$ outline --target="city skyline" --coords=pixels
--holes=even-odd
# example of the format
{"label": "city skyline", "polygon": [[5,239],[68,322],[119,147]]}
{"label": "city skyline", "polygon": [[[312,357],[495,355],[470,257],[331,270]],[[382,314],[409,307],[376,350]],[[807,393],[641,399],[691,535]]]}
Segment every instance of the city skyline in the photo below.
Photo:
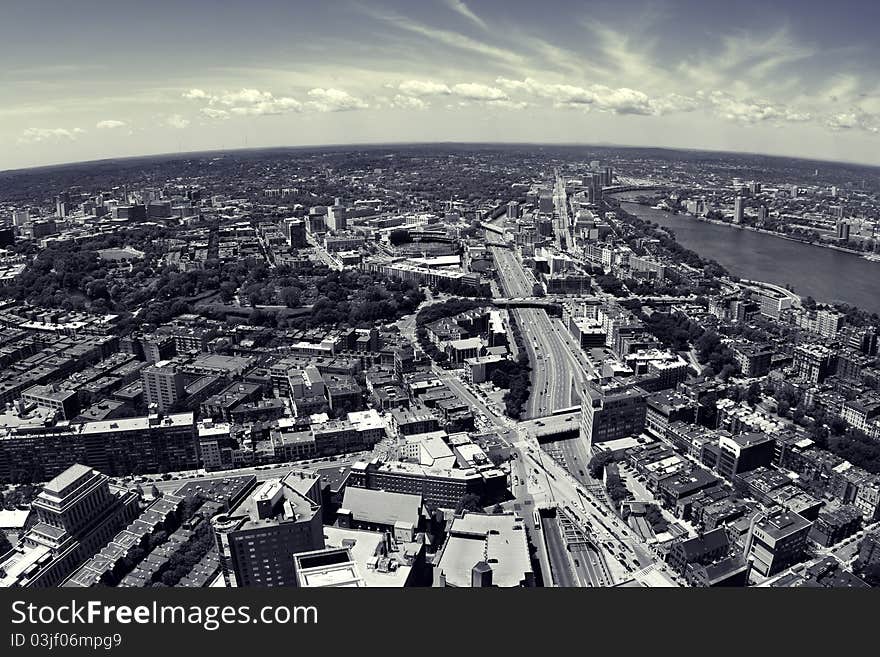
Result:
{"label": "city skyline", "polygon": [[114,13],[105,2],[77,3],[75,8],[49,1],[12,6],[0,32],[0,52],[8,65],[0,75],[7,94],[0,108],[0,169],[180,151],[350,143],[479,142],[613,143],[618,145],[721,150],[880,164],[880,81],[870,65],[879,54],[869,29],[878,8],[857,4],[779,3],[775,5],[672,2],[622,8],[611,3],[514,3],[438,0],[421,4],[334,2],[317,6],[271,2],[217,9],[196,1],[180,7],[161,2]]}

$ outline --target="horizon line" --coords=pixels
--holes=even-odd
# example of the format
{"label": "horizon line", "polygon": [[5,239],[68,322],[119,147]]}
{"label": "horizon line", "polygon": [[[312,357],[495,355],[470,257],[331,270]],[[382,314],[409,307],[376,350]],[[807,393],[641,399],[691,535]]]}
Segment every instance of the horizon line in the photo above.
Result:
{"label": "horizon line", "polygon": [[279,150],[307,150],[365,148],[435,146],[494,146],[587,147],[608,149],[612,148],[626,150],[654,150],[689,153],[724,154],[798,161],[823,164],[844,165],[880,171],[880,164],[871,164],[846,160],[830,159],[820,159],[763,152],[647,145],[626,145],[609,142],[554,142],[532,141],[495,141],[491,142],[444,140],[440,141],[362,142],[328,143],[222,148],[188,151],[149,153],[134,155],[114,156],[89,160],[75,160],[8,169],[0,169],[0,175],[11,175],[49,169],[150,158],[176,159],[205,154],[224,153],[236,153]]}

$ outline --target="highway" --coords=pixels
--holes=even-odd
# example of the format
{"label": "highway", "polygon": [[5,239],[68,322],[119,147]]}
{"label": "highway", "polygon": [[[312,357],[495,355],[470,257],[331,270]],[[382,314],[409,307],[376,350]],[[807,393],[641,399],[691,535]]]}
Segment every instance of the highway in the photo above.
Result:
{"label": "highway", "polygon": [[566,471],[564,467],[542,452],[538,445],[528,440],[524,433],[516,432],[519,439],[516,444],[531,470],[545,475],[546,483],[551,500],[600,545],[607,564],[609,575],[615,584],[630,578],[636,570],[649,568],[670,581],[671,585],[678,585],[678,581],[665,563],[658,561],[651,549],[604,504],[604,500],[595,494],[590,487],[583,486]]}
{"label": "highway", "polygon": [[567,252],[570,246],[573,246],[569,219],[567,196],[564,181],[556,169],[554,173],[555,178],[554,193],[553,193],[555,209],[554,220],[554,232],[556,236],[557,246],[562,252]]}
{"label": "highway", "polygon": [[563,510],[558,510],[558,523],[563,532],[563,537],[571,556],[571,560],[580,586],[585,587],[599,587],[612,585],[614,581],[601,549],[585,530]]}
{"label": "highway", "polygon": [[[540,417],[573,405],[572,393],[572,383],[579,387],[586,373],[592,374],[592,369],[586,357],[565,329],[560,320],[549,317],[544,309],[519,308],[510,310],[521,330],[532,369],[532,390],[526,409],[526,417]],[[497,246],[496,240],[493,236],[488,238],[504,293],[510,296],[530,296],[535,281],[517,259],[513,252]]]}
{"label": "highway", "polygon": [[543,533],[546,538],[547,548],[554,584],[559,587],[579,587],[579,579],[574,571],[574,565],[572,561],[560,526],[557,518],[549,517],[542,519]]}

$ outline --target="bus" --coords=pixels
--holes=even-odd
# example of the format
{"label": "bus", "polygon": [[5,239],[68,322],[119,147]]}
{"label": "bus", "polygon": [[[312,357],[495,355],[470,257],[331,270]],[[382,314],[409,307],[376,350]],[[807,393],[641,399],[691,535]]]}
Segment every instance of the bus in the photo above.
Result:
{"label": "bus", "polygon": [[540,530],[541,528],[541,520],[539,510],[535,509],[534,514],[534,523],[536,530]]}

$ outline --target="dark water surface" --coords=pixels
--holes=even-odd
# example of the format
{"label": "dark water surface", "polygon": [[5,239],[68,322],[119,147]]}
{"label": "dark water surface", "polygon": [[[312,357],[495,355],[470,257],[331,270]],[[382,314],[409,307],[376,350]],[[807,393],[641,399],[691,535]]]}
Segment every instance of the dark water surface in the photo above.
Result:
{"label": "dark water surface", "polygon": [[713,259],[725,266],[731,273],[743,278],[792,286],[795,292],[802,296],[811,296],[820,302],[842,302],[859,307],[867,311],[880,313],[880,262],[872,262],[856,255],[779,238],[770,235],[699,221],[685,215],[676,215],[634,203],[622,202],[621,206],[630,213],[673,230],[678,243],[706,258]]}

